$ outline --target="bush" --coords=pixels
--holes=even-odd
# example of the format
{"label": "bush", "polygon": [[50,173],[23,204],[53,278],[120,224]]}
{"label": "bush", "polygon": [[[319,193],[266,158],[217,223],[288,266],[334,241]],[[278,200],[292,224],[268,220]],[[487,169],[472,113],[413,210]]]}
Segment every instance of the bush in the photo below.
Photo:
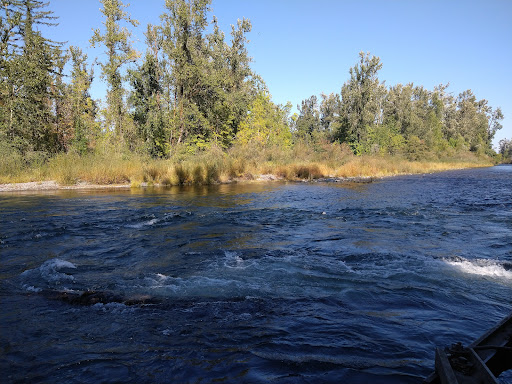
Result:
{"label": "bush", "polygon": [[0,168],[0,178],[7,180],[16,175],[20,174],[22,170],[25,166],[25,161],[21,153],[15,148],[5,141],[0,141],[0,164],[2,165]]}

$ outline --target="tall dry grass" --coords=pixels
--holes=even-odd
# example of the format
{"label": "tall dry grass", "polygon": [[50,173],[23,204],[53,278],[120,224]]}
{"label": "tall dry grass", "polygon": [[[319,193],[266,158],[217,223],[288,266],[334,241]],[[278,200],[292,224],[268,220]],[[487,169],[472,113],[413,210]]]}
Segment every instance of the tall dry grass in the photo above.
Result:
{"label": "tall dry grass", "polygon": [[244,146],[234,147],[226,152],[216,147],[194,153],[177,152],[171,159],[152,159],[141,155],[117,152],[81,156],[75,153],[60,154],[51,158],[47,162],[23,169],[16,168],[15,175],[1,175],[1,182],[12,182],[54,180],[63,185],[68,185],[83,182],[94,184],[130,184],[134,187],[153,184],[166,185],[225,183],[234,180],[252,180],[263,174],[271,174],[286,180],[310,180],[329,177],[349,178],[354,177],[382,177],[403,174],[428,173],[453,169],[493,165],[489,159],[466,153],[456,158],[437,160],[411,161],[395,156],[354,156],[348,146],[336,144],[317,144],[313,146],[303,143],[298,143],[291,148]]}

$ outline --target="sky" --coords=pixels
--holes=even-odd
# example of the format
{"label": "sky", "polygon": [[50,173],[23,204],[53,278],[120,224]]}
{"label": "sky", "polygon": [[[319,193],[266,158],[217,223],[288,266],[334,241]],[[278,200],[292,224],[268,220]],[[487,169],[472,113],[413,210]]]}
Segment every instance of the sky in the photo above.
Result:
{"label": "sky", "polygon": [[[378,78],[388,86],[411,83],[433,90],[439,84],[450,84],[448,90],[455,96],[470,88],[478,99],[486,99],[493,108],[501,107],[505,117],[494,141],[495,148],[501,138],[512,139],[512,21],[512,0],[230,0],[213,0],[210,21],[215,14],[222,30],[229,36],[231,25],[244,17],[251,20],[252,30],[249,34],[248,52],[253,59],[252,68],[266,83],[275,103],[284,104],[289,101],[295,106],[312,95],[339,93],[343,84],[349,79],[349,69],[357,63],[359,52],[363,51],[379,57],[383,65]],[[91,63],[96,57],[100,62],[106,59],[103,48],[92,49],[89,42],[93,28],[103,28],[100,0],[50,0],[49,8],[59,19],[59,25],[43,33],[49,38],[82,48],[89,56]],[[124,0],[131,5],[127,9],[131,16],[140,22],[139,28],[132,28],[134,45],[140,53],[145,53],[144,34],[148,23],[159,24],[166,0]],[[96,80],[91,91],[93,98],[104,99],[107,87],[99,80],[100,68],[96,68]]]}

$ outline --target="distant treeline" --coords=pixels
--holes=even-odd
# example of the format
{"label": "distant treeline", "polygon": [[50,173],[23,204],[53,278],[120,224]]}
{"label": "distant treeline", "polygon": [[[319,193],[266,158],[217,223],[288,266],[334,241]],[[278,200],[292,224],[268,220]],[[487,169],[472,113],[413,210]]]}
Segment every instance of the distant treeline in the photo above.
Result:
{"label": "distant treeline", "polygon": [[447,84],[429,90],[412,84],[387,86],[377,77],[382,65],[379,58],[360,52],[358,61],[349,71],[350,77],[343,85],[339,94],[312,96],[301,103],[298,113],[291,115],[292,106],[274,104],[264,82],[251,68],[246,35],[252,28],[248,19],[238,20],[227,37],[220,29],[216,17],[210,22],[211,0],[166,0],[160,25],[148,25],[145,33],[147,49],[142,55],[132,47],[130,30],[139,24],[127,14],[127,6],[118,0],[100,0],[103,25],[93,33],[90,44],[105,49],[105,60],[98,63],[101,69],[100,77],[108,86],[105,104],[91,99],[90,90],[95,74],[86,54],[78,47],[63,48],[63,44],[49,40],[41,32],[42,26],[56,26],[55,17],[47,9],[48,3],[37,0],[2,0],[0,32],[0,152],[36,160],[64,152],[83,154],[115,148],[157,158],[168,158],[177,151],[194,152],[215,146],[224,149],[245,145],[288,148],[298,143],[310,145],[333,142],[345,143],[357,154],[399,154],[411,159],[449,155],[461,151],[493,155],[491,143],[503,117],[500,108],[492,109],[486,100],[478,100],[469,89],[455,97],[447,91]]}

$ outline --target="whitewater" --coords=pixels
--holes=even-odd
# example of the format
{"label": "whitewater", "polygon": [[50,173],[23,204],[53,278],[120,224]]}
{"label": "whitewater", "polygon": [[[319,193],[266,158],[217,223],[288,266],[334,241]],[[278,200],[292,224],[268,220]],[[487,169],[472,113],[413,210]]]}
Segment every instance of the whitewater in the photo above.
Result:
{"label": "whitewater", "polygon": [[434,349],[457,341],[469,343],[512,310],[512,167],[496,167],[385,179],[368,183],[293,183],[277,182],[124,190],[90,190],[0,193],[0,351],[0,367],[5,382],[57,382],[68,383],[127,382],[150,383],[158,382],[309,383],[418,383],[434,369]]}

